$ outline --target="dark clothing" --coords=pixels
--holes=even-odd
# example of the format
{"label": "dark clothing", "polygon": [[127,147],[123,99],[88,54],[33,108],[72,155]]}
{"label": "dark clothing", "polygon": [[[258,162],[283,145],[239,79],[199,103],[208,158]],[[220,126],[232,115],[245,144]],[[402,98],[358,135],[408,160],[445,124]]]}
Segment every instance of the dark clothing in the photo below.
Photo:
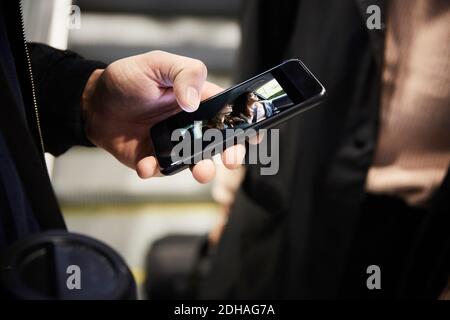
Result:
{"label": "dark clothing", "polygon": [[272,101],[267,100],[265,101],[260,101],[260,103],[262,103],[264,107],[265,113],[265,117],[268,118],[272,116],[276,111],[276,109]]}
{"label": "dark clothing", "polygon": [[[364,189],[366,175],[372,160],[377,138],[381,74],[383,55],[383,30],[369,30],[366,26],[367,6],[373,4],[379,5],[384,18],[383,1],[332,0],[308,1],[304,0],[260,1],[245,1],[242,21],[243,35],[239,69],[243,78],[247,78],[290,58],[300,58],[324,85],[329,95],[325,103],[289,121],[280,127],[280,170],[276,176],[261,176],[259,166],[249,166],[220,243],[210,276],[203,289],[202,298],[333,298],[370,296],[379,297],[405,297],[409,293],[390,283],[380,292],[366,292],[367,264],[381,265],[382,278],[385,271],[388,275],[387,280],[407,275],[403,272],[414,265],[416,260],[406,260],[416,248],[419,235],[416,231],[424,226],[423,221],[434,214],[420,212],[410,215],[405,207],[390,217],[387,211],[378,216],[377,206],[396,210],[397,206],[389,206],[391,200],[374,201],[367,198]],[[440,254],[431,267],[443,267],[448,254],[449,233],[444,231],[440,242],[424,240],[423,247],[436,246]],[[433,289],[423,287],[422,296],[436,298],[436,288],[445,284],[439,276],[440,282],[434,282]],[[431,273],[414,272],[426,283]],[[402,234],[409,236],[399,243],[388,246],[390,241],[396,242]],[[366,247],[370,249],[365,257],[357,253]],[[368,233],[375,235],[375,240],[364,237]],[[411,284],[411,278],[403,278],[404,283]],[[401,266],[396,262],[401,260],[408,262]],[[274,50],[265,50],[268,43]]]}
{"label": "dark clothing", "polygon": [[24,190],[17,171],[2,135],[0,134],[0,227],[0,251],[11,243],[20,238],[24,237],[29,234],[39,231],[39,227],[35,218]]}
{"label": "dark clothing", "polygon": [[[21,183],[20,179],[3,136],[0,131],[0,227],[0,250],[4,248],[16,239],[23,237],[30,233],[38,231],[39,228],[35,219]],[[0,66],[4,70],[6,75],[15,95],[15,99],[19,101],[22,99],[20,87],[16,74],[16,70],[8,38],[2,7],[0,5]],[[25,111],[22,105],[19,105],[18,110],[25,119]]]}
{"label": "dark clothing", "polygon": [[[0,251],[10,243],[28,234],[47,229],[66,228],[49,179],[40,145],[40,139],[37,128],[37,120],[33,102],[32,85],[25,46],[19,1],[2,1],[0,5],[0,99],[1,103],[0,114]],[[57,50],[41,44],[28,44],[28,48],[36,92],[37,103],[43,138],[46,151],[58,156],[74,145],[90,145],[84,133],[80,104],[82,92],[89,76],[95,69],[105,67],[102,63],[84,60],[73,52]]]}
{"label": "dark clothing", "polygon": [[[402,200],[384,196],[367,195],[362,203],[346,265],[344,277],[340,289],[340,296],[361,299],[374,298],[397,298],[434,299],[438,297],[447,281],[450,268],[448,230],[448,215],[450,211],[450,203],[447,199],[450,185],[450,174],[434,197],[431,208],[412,208],[405,204]],[[374,264],[379,265],[381,272],[381,284],[382,290],[367,290],[365,279],[368,279],[367,267]]]}

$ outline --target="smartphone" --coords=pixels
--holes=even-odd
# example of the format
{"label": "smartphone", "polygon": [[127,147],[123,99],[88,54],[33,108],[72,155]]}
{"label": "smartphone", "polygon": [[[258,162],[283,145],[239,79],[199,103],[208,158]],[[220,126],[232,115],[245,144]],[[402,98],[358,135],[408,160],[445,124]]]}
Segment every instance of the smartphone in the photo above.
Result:
{"label": "smartphone", "polygon": [[[239,136],[262,129],[272,128],[300,113],[320,104],[326,98],[326,91],[324,87],[300,60],[292,59],[254,77],[230,88],[202,102],[197,110],[191,113],[182,111],[150,128],[150,133],[153,145],[162,174],[167,175],[173,174],[187,168],[199,154],[215,149],[219,143],[224,146],[231,141],[239,141]],[[227,131],[227,135],[223,135],[224,139],[217,141],[203,141],[202,137],[206,129],[215,129],[223,132]],[[202,146],[198,148],[192,148],[181,156],[174,157],[174,150],[178,144],[188,141],[191,146]],[[232,135],[228,134],[231,129]]]}

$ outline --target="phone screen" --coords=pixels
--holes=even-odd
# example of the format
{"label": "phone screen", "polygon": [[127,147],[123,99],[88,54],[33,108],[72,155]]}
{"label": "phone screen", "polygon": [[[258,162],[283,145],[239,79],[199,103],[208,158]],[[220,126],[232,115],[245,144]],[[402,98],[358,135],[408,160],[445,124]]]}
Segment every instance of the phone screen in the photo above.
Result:
{"label": "phone screen", "polygon": [[160,166],[166,167],[171,165],[170,152],[176,142],[171,142],[171,133],[176,132],[181,139],[188,138],[192,140],[201,140],[205,131],[209,129],[218,129],[224,131],[228,129],[240,129],[245,130],[252,127],[264,127],[264,123],[269,123],[272,118],[279,118],[283,114],[297,106],[311,97],[322,92],[323,88],[320,84],[297,59],[283,64],[229,89],[201,103],[197,111],[191,113],[181,112],[155,126],[152,130],[152,137]]}

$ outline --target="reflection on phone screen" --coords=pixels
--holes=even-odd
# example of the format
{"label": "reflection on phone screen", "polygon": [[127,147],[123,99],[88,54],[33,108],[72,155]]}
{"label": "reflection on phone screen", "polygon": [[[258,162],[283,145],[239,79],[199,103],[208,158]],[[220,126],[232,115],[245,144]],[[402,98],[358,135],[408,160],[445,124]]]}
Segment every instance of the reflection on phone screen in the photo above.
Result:
{"label": "reflection on phone screen", "polygon": [[195,139],[200,139],[204,131],[208,129],[245,129],[254,124],[269,118],[294,105],[294,103],[274,76],[269,72],[247,83],[243,86],[236,87],[224,94],[203,102],[197,111],[191,114],[185,113],[175,117],[170,125],[171,129],[181,131],[181,137],[189,132],[189,136]]}

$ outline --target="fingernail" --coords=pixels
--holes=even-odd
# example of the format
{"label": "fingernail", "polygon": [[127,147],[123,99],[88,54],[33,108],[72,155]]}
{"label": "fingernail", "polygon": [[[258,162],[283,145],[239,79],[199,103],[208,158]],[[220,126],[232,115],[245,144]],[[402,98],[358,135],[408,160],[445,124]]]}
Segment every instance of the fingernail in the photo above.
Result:
{"label": "fingernail", "polygon": [[196,110],[198,107],[200,101],[199,96],[198,90],[196,88],[192,87],[188,87],[186,93],[186,95],[187,101],[189,105],[187,106],[185,106],[191,110]]}

